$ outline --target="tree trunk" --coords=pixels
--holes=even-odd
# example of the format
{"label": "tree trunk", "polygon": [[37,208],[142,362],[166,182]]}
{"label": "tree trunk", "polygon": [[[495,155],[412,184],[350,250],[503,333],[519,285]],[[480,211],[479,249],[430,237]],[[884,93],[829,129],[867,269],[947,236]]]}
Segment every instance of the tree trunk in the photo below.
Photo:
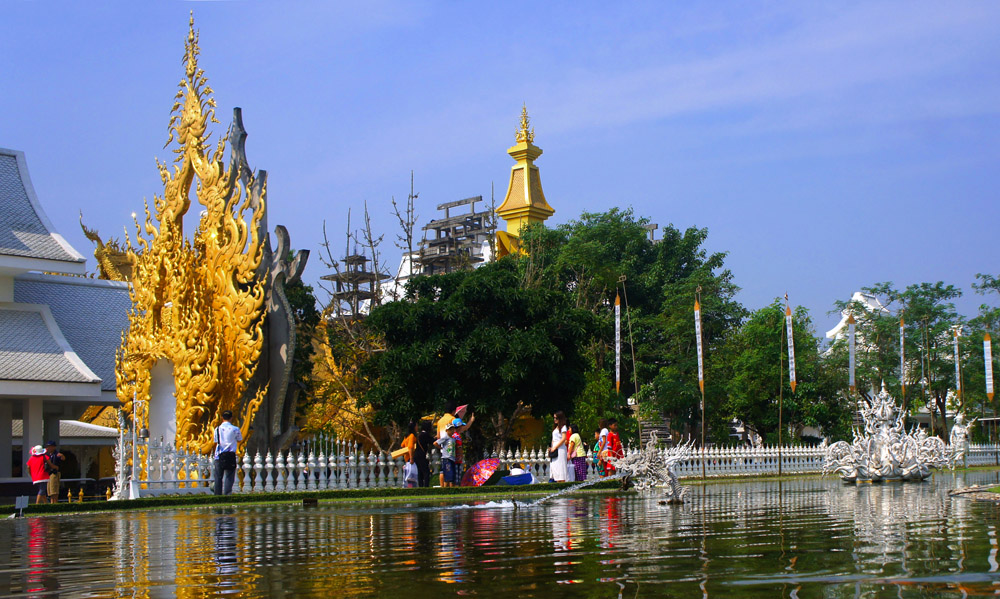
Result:
{"label": "tree trunk", "polygon": [[937,392],[936,397],[937,406],[941,416],[941,434],[938,436],[943,440],[947,442],[949,432],[947,422],[946,399],[946,395],[943,395]]}

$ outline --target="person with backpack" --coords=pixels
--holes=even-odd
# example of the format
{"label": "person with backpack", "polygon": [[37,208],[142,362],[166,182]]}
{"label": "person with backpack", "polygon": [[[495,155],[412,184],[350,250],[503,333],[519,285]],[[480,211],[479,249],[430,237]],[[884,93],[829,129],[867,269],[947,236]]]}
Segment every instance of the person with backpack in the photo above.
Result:
{"label": "person with backpack", "polygon": [[243,440],[241,430],[230,422],[233,415],[231,411],[227,410],[222,413],[222,423],[214,430],[215,453],[215,474],[214,491],[215,495],[231,495],[237,467],[237,458],[236,453],[239,442]]}
{"label": "person with backpack", "polygon": [[416,438],[416,442],[413,451],[413,463],[415,463],[417,468],[417,487],[429,487],[431,475],[428,454],[434,444],[435,439],[432,433],[432,426],[431,422],[425,420],[420,422],[420,431]]}
{"label": "person with backpack", "polygon": [[55,441],[48,441],[45,446],[45,470],[48,474],[48,482],[47,487],[48,499],[50,503],[57,503],[61,485],[61,466],[66,457],[63,454],[57,451],[57,445]]}
{"label": "person with backpack", "polygon": [[33,488],[36,489],[36,504],[48,503],[48,494],[47,490],[50,475],[46,467],[47,460],[45,447],[36,444],[31,450],[31,456],[27,462],[28,470],[33,484]]}

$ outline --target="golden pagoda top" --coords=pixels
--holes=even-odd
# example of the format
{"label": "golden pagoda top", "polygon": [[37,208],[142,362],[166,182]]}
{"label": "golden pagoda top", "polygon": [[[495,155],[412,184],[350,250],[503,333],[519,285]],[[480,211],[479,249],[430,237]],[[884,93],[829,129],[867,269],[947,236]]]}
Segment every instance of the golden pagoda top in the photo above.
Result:
{"label": "golden pagoda top", "polygon": [[527,113],[526,104],[523,104],[520,119],[520,124],[519,128],[516,132],[516,142],[521,143],[521,142],[532,143],[534,142],[534,131],[532,127],[530,127],[530,119]]}
{"label": "golden pagoda top", "polygon": [[534,132],[527,112],[526,105],[522,105],[519,128],[516,134],[516,144],[508,150],[508,154],[517,162],[511,168],[511,173],[505,198],[501,205],[496,209],[496,213],[505,221],[507,231],[497,231],[498,257],[520,251],[517,239],[522,228],[531,224],[543,222],[555,212],[545,199],[541,184],[538,166],[533,163],[543,153],[542,149],[534,145]]}

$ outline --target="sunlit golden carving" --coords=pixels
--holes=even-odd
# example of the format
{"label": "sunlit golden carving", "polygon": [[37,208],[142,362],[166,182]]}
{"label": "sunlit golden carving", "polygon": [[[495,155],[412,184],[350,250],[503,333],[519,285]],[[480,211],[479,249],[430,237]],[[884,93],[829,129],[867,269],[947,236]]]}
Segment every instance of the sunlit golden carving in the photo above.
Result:
{"label": "sunlit golden carving", "polygon": [[521,142],[534,143],[534,131],[533,127],[530,127],[530,119],[527,113],[526,104],[523,104],[520,120],[520,126],[516,133],[516,142]]}
{"label": "sunlit golden carving", "polygon": [[102,239],[96,230],[88,229],[83,222],[83,216],[81,212],[80,219],[80,224],[85,236],[95,244],[94,256],[97,263],[99,278],[107,280],[120,281],[128,281],[131,277],[131,262],[127,253],[116,238],[111,238],[106,241]]}
{"label": "sunlit golden carving", "polygon": [[[139,426],[148,426],[151,370],[160,359],[172,364],[176,401],[176,446],[203,452],[211,448],[213,427],[221,421],[221,411],[232,409],[245,437],[266,392],[266,387],[248,397],[244,393],[261,355],[264,306],[264,280],[256,275],[262,259],[264,206],[266,194],[265,175],[250,172],[243,151],[244,133],[238,110],[228,136],[219,139],[213,152],[209,142],[208,122],[216,123],[211,87],[197,63],[199,48],[192,17],[185,47],[185,77],[180,83],[168,128],[168,145],[175,141],[173,166],[156,161],[164,187],[163,196],[155,197],[152,214],[146,203],[144,223],[135,220],[136,240],[126,237],[126,251],[132,266],[131,309],[128,328],[117,356],[117,395],[127,415],[133,412],[133,395],[142,402],[136,413]],[[191,204],[190,193],[197,177],[196,200],[204,208],[192,240],[184,238],[183,219]],[[228,170],[222,161],[228,140],[231,158]]]}

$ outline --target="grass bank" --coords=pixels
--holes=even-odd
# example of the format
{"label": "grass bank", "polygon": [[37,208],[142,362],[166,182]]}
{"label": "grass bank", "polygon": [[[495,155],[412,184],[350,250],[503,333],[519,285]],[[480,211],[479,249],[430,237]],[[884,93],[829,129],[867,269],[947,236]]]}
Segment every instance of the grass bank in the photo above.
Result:
{"label": "grass bank", "polygon": [[[195,495],[151,497],[133,500],[107,501],[99,500],[80,503],[32,504],[24,511],[24,515],[34,515],[131,510],[140,510],[154,508],[176,508],[197,506],[296,503],[306,499],[314,499],[320,501],[363,501],[367,500],[394,501],[448,499],[507,498],[549,494],[572,486],[576,483],[549,483],[536,485],[508,486],[433,488],[384,488],[238,494],[226,496]],[[588,490],[614,490],[620,488],[621,482],[616,479],[589,485]],[[12,505],[0,507],[0,513],[9,514],[17,512]]]}

